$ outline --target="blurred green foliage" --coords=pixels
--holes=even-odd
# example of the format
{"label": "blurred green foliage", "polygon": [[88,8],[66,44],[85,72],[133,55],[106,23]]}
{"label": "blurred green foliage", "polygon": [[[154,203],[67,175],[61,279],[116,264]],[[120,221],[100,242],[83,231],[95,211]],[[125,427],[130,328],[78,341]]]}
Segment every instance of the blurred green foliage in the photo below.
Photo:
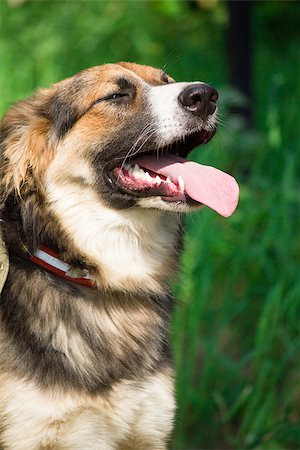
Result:
{"label": "blurred green foliage", "polygon": [[188,216],[186,223],[185,251],[182,258],[183,269],[175,286],[178,303],[173,319],[172,334],[177,371],[177,394],[179,403],[173,447],[177,449],[300,449],[300,278],[298,274],[300,262],[300,192],[299,181],[300,143],[298,125],[300,91],[299,26],[300,13],[297,2],[255,2],[252,10],[253,76],[255,127],[250,130],[244,129],[242,118],[230,114],[229,107],[245,101],[242,95],[229,86],[228,50],[226,44],[228,13],[225,2],[165,0],[153,1],[24,1],[14,7],[1,0],[0,76],[0,113],[4,112],[14,101],[28,95],[38,86],[46,86],[89,66],[121,60],[129,60],[163,68],[178,80],[206,80],[220,90],[221,125],[217,136],[206,147],[193,151],[192,158],[235,174],[241,186],[240,204],[236,213],[227,221],[208,210]]}

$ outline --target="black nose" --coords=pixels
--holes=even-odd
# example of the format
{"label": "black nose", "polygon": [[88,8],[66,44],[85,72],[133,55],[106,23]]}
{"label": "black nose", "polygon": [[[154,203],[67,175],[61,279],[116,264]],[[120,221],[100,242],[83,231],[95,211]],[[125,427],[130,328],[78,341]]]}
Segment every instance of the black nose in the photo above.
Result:
{"label": "black nose", "polygon": [[203,119],[206,119],[208,116],[213,114],[216,108],[216,102],[218,98],[218,93],[214,88],[207,84],[202,84],[193,84],[187,87],[180,93],[178,97],[179,101],[184,108],[189,111],[194,115]]}

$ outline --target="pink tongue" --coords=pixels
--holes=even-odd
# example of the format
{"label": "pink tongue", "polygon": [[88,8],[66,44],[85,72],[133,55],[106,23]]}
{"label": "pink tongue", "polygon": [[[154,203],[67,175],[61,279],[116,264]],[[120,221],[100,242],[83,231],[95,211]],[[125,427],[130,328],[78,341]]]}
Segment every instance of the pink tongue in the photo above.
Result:
{"label": "pink tongue", "polygon": [[214,210],[224,217],[228,217],[233,214],[238,204],[239,190],[238,184],[233,177],[219,170],[212,167],[199,164],[171,154],[169,154],[157,160],[153,157],[145,155],[133,161],[142,167],[169,178],[174,182],[178,182],[178,177],[181,176],[184,182],[186,194],[194,200],[207,206]]}

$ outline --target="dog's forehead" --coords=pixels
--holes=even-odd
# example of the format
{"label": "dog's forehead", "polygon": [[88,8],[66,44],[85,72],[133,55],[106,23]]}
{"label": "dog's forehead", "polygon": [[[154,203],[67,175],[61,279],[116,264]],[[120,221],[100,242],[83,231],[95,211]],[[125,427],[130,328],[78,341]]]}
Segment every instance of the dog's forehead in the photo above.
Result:
{"label": "dog's forehead", "polygon": [[149,66],[126,62],[121,62],[114,64],[109,64],[93,67],[82,72],[78,75],[86,81],[91,81],[102,84],[102,83],[113,82],[120,77],[131,78],[136,81],[140,80],[154,86],[163,84],[174,81],[170,76],[166,74],[163,70]]}
{"label": "dog's forehead", "polygon": [[152,85],[159,85],[171,81],[175,81],[171,77],[166,74],[163,70],[149,66],[141,65],[133,63],[121,62],[117,65],[131,71],[146,82]]}

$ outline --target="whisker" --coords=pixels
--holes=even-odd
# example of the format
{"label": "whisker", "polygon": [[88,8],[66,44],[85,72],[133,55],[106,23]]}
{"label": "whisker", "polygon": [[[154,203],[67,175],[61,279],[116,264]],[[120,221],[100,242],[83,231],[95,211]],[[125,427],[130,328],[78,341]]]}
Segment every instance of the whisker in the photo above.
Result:
{"label": "whisker", "polygon": [[[141,131],[141,133],[135,142],[130,148],[127,153],[125,157],[125,160],[130,156],[130,152],[137,146],[138,142],[144,138],[148,133],[149,132],[153,131],[149,125],[146,125]],[[120,157],[116,159],[124,159],[123,157]]]}
{"label": "whisker", "polygon": [[[140,152],[140,151],[149,139],[155,134],[157,130],[155,129],[157,128],[152,125],[148,126],[143,129],[141,134],[136,141],[128,151],[122,162],[121,166],[121,170],[122,170],[125,164],[127,159],[131,157]],[[138,147],[137,149],[137,147],[138,143],[142,140],[143,140]]]}
{"label": "whisker", "polygon": [[[124,159],[123,163],[125,163],[126,159],[130,157],[135,155],[145,144],[149,139],[149,138],[153,136],[156,130],[153,128],[149,127],[149,129],[144,131],[145,132],[141,134],[137,140],[132,146],[127,153]],[[139,142],[140,141],[145,138],[146,138],[138,148],[136,151],[136,148]]]}

